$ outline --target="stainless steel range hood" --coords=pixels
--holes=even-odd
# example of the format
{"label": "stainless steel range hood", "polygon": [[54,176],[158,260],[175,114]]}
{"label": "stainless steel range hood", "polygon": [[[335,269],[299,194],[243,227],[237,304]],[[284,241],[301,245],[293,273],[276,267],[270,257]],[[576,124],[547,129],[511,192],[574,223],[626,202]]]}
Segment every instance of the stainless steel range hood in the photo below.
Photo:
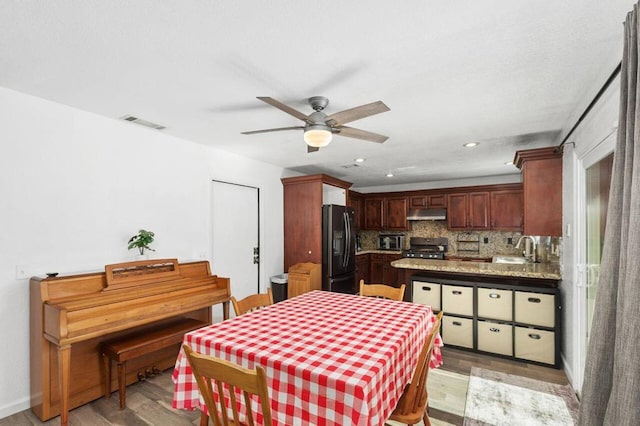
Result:
{"label": "stainless steel range hood", "polygon": [[412,221],[421,220],[446,220],[446,209],[434,209],[421,208],[417,209],[410,209],[407,214],[407,220],[414,220]]}

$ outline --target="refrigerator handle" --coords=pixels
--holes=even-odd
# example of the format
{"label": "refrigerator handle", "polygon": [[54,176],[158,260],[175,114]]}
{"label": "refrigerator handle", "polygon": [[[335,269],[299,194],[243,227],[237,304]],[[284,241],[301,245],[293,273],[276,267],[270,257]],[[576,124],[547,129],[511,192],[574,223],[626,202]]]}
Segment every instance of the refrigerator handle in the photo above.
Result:
{"label": "refrigerator handle", "polygon": [[343,268],[346,268],[349,263],[350,252],[349,249],[351,242],[351,238],[350,225],[349,221],[348,212],[343,212],[343,216],[344,228],[346,234],[344,251],[343,260]]}

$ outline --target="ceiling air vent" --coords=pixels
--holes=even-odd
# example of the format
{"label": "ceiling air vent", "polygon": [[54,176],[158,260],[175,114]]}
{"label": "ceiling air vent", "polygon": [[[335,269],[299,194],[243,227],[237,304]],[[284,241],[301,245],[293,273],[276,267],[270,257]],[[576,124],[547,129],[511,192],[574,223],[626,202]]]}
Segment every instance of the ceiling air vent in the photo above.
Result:
{"label": "ceiling air vent", "polygon": [[128,115],[126,115],[120,118],[124,120],[131,122],[158,130],[162,130],[166,128],[166,126],[164,126],[151,122],[144,120],[134,116]]}

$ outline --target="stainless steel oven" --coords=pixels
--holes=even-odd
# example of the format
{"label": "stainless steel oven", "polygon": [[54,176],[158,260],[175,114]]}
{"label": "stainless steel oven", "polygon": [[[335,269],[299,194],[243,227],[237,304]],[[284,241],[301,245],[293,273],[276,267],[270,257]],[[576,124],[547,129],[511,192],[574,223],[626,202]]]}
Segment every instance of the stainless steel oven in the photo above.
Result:
{"label": "stainless steel oven", "polygon": [[410,240],[410,245],[409,249],[402,252],[402,256],[405,258],[417,258],[428,259],[443,260],[448,247],[448,238],[430,238],[412,237]]}

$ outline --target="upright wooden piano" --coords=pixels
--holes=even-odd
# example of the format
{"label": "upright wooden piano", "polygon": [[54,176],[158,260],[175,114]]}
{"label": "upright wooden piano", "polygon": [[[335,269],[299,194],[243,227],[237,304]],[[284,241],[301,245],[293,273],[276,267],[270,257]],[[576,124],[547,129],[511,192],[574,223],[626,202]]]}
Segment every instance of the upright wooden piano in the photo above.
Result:
{"label": "upright wooden piano", "polygon": [[[175,259],[157,259],[106,265],[104,272],[45,278],[33,277],[30,282],[30,335],[31,409],[43,422],[60,414],[62,426],[67,424],[69,410],[104,396],[105,383],[99,350],[102,341],[157,328],[181,318],[192,318],[209,325],[212,320],[212,305],[223,303],[223,317],[228,318],[230,294],[230,279],[212,275],[208,261],[180,263]],[[174,365],[179,346],[164,349],[131,361],[128,365],[127,383],[136,382],[140,371],[163,370]]]}

